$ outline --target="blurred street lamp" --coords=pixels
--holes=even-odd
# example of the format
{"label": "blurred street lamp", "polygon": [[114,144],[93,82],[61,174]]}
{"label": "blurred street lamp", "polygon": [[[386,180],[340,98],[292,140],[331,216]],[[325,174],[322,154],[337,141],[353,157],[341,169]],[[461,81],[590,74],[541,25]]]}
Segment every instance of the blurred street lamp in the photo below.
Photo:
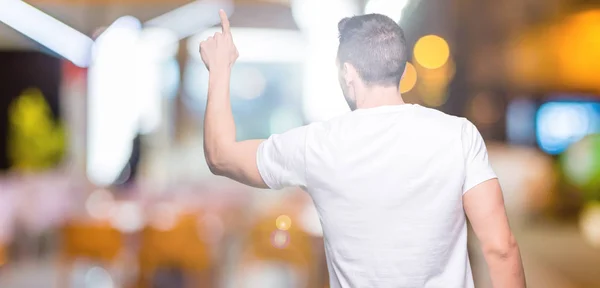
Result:
{"label": "blurred street lamp", "polygon": [[90,52],[94,41],[89,37],[34,7],[20,0],[0,0],[0,22],[3,22],[14,29],[35,41],[43,45],[49,49],[80,67],[88,67],[90,59]]}

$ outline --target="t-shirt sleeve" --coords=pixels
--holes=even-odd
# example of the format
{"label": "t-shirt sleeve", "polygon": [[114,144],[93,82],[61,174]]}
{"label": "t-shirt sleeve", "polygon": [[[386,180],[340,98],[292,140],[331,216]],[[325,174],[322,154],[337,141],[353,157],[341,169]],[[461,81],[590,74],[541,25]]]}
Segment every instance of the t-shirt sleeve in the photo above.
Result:
{"label": "t-shirt sleeve", "polygon": [[282,134],[273,135],[268,139],[261,143],[257,151],[257,166],[262,179],[269,188],[277,190],[287,187],[299,186],[306,187],[306,174],[305,149],[308,126],[303,126],[291,130]]}
{"label": "t-shirt sleeve", "polygon": [[487,148],[481,135],[475,126],[468,120],[464,119],[464,122],[462,126],[462,136],[463,152],[465,163],[465,177],[463,187],[463,194],[470,190],[470,189],[483,182],[497,177],[489,163]]}

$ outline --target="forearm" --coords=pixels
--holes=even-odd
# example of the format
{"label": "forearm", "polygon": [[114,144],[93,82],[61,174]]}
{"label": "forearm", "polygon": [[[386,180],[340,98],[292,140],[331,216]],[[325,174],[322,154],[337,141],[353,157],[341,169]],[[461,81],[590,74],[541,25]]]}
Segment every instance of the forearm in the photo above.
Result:
{"label": "forearm", "polygon": [[230,69],[213,69],[209,75],[209,86],[207,104],[204,125],[204,146],[205,154],[209,166],[217,165],[220,161],[220,155],[226,154],[228,148],[235,144],[236,130],[230,103]]}
{"label": "forearm", "polygon": [[510,248],[503,250],[490,251],[484,252],[486,261],[488,265],[490,275],[492,282],[494,288],[512,287],[517,288],[526,288],[526,282],[519,249],[516,243],[510,246]]}

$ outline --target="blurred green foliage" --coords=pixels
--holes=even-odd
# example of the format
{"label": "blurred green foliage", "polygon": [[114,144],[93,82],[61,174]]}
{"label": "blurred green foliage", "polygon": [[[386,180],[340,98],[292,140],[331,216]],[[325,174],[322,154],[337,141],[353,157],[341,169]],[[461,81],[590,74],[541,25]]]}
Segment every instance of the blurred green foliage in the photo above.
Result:
{"label": "blurred green foliage", "polygon": [[51,110],[42,93],[39,89],[30,88],[23,91],[21,95],[13,101],[9,107],[8,156],[11,162],[11,169],[22,171],[38,171],[47,169],[56,165],[62,160],[66,147],[66,137],[64,127],[60,122],[54,120]]}

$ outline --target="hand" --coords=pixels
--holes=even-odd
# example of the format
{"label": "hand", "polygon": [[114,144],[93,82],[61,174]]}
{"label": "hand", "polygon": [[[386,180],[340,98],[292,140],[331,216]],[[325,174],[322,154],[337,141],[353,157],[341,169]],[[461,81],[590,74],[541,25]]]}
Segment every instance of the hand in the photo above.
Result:
{"label": "hand", "polygon": [[227,70],[231,68],[239,56],[238,51],[233,41],[230,29],[229,19],[223,9],[219,11],[221,20],[222,32],[215,33],[215,35],[200,43],[200,51],[201,57],[208,70],[220,70],[224,69]]}

